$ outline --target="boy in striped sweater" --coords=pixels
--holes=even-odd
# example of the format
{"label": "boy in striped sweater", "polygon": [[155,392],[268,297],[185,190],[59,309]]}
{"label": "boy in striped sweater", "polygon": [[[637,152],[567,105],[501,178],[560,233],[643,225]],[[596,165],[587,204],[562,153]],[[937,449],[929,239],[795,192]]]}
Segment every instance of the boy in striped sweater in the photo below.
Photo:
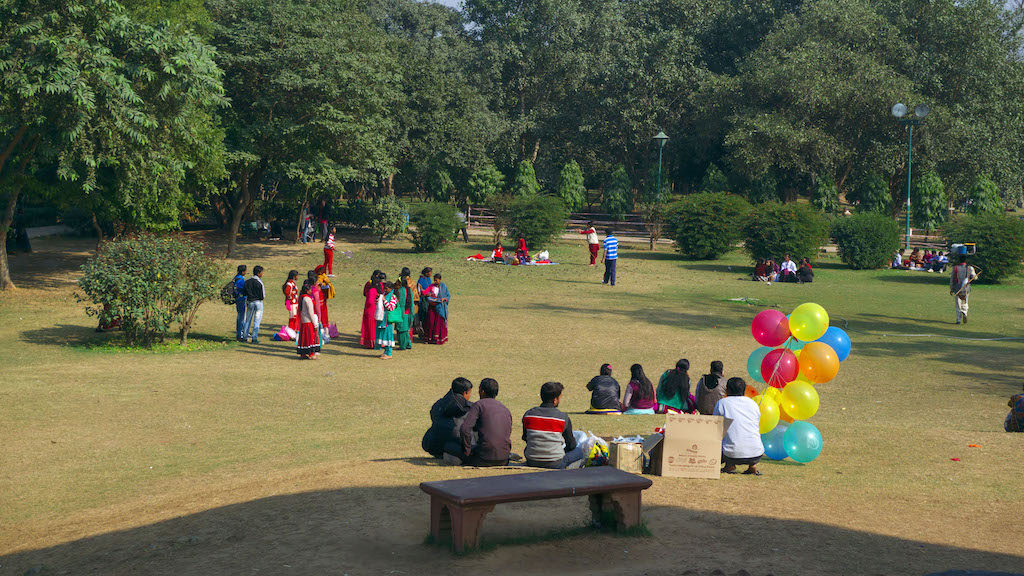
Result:
{"label": "boy in striped sweater", "polygon": [[610,280],[610,286],[615,286],[616,280],[617,248],[618,250],[618,239],[614,237],[612,229],[606,230],[606,238],[604,242],[604,255],[602,260],[605,265],[605,270],[603,284],[608,284]]}
{"label": "boy in striped sweater", "polygon": [[334,277],[333,270],[333,262],[335,250],[335,241],[336,227],[331,227],[330,232],[325,238],[324,255],[324,266],[326,269],[328,277]]}
{"label": "boy in striped sweater", "polygon": [[540,393],[542,404],[527,411],[523,417],[523,439],[526,443],[525,456],[527,466],[552,469],[560,469],[565,468],[585,457],[574,436],[570,417],[558,409],[564,385],[557,382],[548,382],[541,386]]}

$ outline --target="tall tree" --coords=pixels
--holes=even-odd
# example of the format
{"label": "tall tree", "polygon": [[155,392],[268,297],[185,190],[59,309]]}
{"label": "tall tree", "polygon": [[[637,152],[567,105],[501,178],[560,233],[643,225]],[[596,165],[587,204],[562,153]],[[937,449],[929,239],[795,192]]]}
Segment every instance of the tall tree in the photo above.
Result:
{"label": "tall tree", "polygon": [[387,144],[396,120],[388,115],[388,109],[398,98],[397,86],[400,80],[394,57],[382,34],[374,29],[366,15],[347,0],[334,0],[312,3],[299,0],[211,0],[208,4],[213,23],[213,38],[218,60],[225,72],[225,87],[233,105],[224,118],[231,180],[216,200],[225,222],[229,239],[228,254],[234,250],[239,225],[271,173],[294,183],[297,191],[317,190],[339,194],[345,183],[378,184],[384,176],[393,173],[394,159]]}
{"label": "tall tree", "polygon": [[19,195],[29,178],[49,175],[73,185],[63,189],[82,198],[82,203],[121,202],[137,227],[148,228],[177,224],[182,182],[197,156],[216,153],[216,139],[204,137],[212,109],[224,103],[219,71],[208,48],[191,33],[136,23],[114,0],[11,0],[0,5],[0,109],[0,183],[6,190],[7,204],[0,227],[0,288],[12,288],[6,252],[6,231],[10,226]]}

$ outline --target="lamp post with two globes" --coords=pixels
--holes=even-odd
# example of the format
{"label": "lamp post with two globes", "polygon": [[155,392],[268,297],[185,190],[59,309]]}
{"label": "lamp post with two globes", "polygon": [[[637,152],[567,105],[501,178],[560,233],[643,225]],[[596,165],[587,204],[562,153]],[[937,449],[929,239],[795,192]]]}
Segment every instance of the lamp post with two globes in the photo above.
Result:
{"label": "lamp post with two globes", "polygon": [[911,190],[912,143],[912,132],[914,126],[921,124],[930,111],[930,108],[924,104],[917,105],[914,109],[914,117],[907,117],[908,110],[907,106],[901,103],[896,103],[891,110],[892,114],[899,122],[908,126],[908,140],[907,195],[906,209],[907,213],[905,248],[909,249],[911,231],[910,226],[910,216],[911,202],[910,198]]}

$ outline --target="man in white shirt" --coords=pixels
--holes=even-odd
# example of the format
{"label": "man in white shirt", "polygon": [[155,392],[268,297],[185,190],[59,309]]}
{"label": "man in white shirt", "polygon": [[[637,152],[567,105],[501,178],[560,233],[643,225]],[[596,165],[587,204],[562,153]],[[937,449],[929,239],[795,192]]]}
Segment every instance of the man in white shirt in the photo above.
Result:
{"label": "man in white shirt", "polygon": [[892,262],[892,269],[899,269],[903,268],[903,259],[904,249],[900,248],[896,254]]}
{"label": "man in white shirt", "polygon": [[786,254],[783,261],[780,266],[780,274],[779,281],[784,282],[796,282],[797,280],[796,274],[797,270],[797,266],[795,262],[791,260],[790,254]]}
{"label": "man in white shirt", "polygon": [[762,475],[755,467],[765,453],[759,430],[760,412],[759,406],[751,399],[745,396],[746,384],[742,378],[732,377],[726,383],[726,396],[716,404],[713,414],[723,416],[727,427],[723,438],[722,449],[723,473],[735,474],[737,465],[747,465],[748,469],[743,474]]}
{"label": "man in white shirt", "polygon": [[597,233],[593,222],[591,221],[586,229],[578,230],[578,233],[586,235],[590,254],[590,262],[589,266],[596,266],[596,260],[600,246]]}
{"label": "man in white shirt", "polygon": [[950,284],[950,294],[954,296],[955,309],[956,315],[956,324],[966,324],[968,319],[968,298],[970,291],[970,285],[978,276],[974,267],[967,265],[966,261],[966,257],[960,257],[959,263],[951,269]]}

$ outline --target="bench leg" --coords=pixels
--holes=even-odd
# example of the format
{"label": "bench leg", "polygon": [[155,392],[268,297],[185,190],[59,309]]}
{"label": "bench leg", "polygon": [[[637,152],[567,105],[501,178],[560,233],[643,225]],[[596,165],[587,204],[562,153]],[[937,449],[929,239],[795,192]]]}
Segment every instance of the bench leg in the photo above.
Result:
{"label": "bench leg", "polygon": [[640,524],[641,491],[624,491],[594,495],[589,497],[594,524],[599,525],[603,522],[605,510],[614,513],[615,529],[622,530],[631,528]]}
{"label": "bench leg", "polygon": [[493,510],[494,505],[464,508],[449,505],[448,509],[451,515],[452,534],[455,551],[461,553],[468,549],[479,547],[481,529],[484,517]]}
{"label": "bench leg", "polygon": [[448,508],[449,504],[444,500],[436,496],[431,495],[431,502],[430,523],[431,535],[435,544],[440,544],[452,529],[451,516]]}

